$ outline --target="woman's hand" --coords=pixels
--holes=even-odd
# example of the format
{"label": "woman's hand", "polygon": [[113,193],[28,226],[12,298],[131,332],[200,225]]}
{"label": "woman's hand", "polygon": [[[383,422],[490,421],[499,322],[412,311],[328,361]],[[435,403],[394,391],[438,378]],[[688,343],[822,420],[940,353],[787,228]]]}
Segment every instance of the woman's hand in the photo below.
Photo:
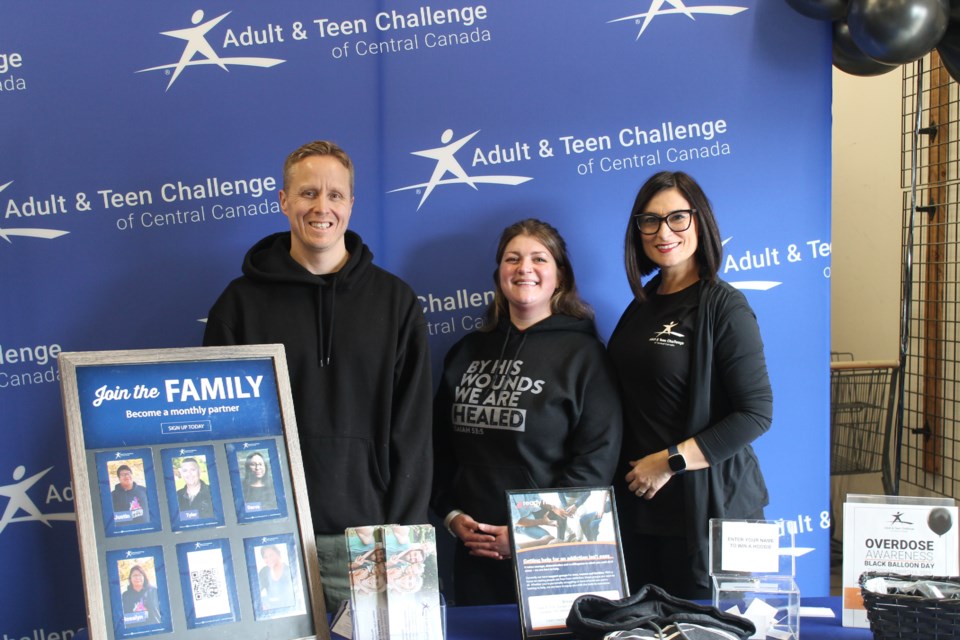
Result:
{"label": "woman's hand", "polygon": [[[630,491],[641,498],[651,500],[656,494],[674,475],[669,465],[668,459],[669,455],[667,450],[663,450],[628,463],[633,467],[625,476]],[[676,445],[679,453],[684,457],[686,471],[694,471],[707,468],[711,465],[706,459],[697,441],[692,437]]]}
{"label": "woman's hand", "polygon": [[631,470],[627,473],[625,478],[628,484],[628,489],[638,497],[648,500],[652,499],[661,488],[671,479],[673,474],[667,461],[666,451],[661,451],[630,462]]}
{"label": "woman's hand", "polygon": [[509,539],[509,531],[507,526],[500,526],[481,523],[477,523],[480,530],[493,538],[493,542],[465,542],[465,546],[469,547],[471,555],[501,560],[511,558],[511,553]]}
{"label": "woman's hand", "polygon": [[480,523],[467,514],[463,513],[456,516],[450,523],[450,528],[469,550],[471,555],[500,560],[510,558],[509,533],[507,527]]}

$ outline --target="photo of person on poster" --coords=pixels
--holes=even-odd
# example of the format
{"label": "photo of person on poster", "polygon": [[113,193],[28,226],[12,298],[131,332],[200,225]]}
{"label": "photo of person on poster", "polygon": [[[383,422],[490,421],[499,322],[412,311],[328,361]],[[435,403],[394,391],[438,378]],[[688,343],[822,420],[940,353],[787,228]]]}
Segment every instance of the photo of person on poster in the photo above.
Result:
{"label": "photo of person on poster", "polygon": [[286,548],[273,544],[269,544],[259,547],[258,552],[263,564],[258,573],[261,608],[266,611],[293,607],[297,603],[296,592],[292,571],[286,559]]}
{"label": "photo of person on poster", "polygon": [[374,526],[369,526],[348,529],[346,533],[348,547],[350,551],[351,559],[349,566],[349,576],[352,587],[356,593],[365,595],[381,592],[386,588],[385,573],[385,550],[382,544],[377,546],[374,537]]}
{"label": "photo of person on poster", "polygon": [[269,464],[269,454],[264,450],[258,450],[251,453],[238,453],[238,461],[241,465],[243,470],[242,487],[244,502],[244,508],[246,512],[255,512],[272,510],[277,508],[277,500]]}
{"label": "photo of person on poster", "polygon": [[[432,584],[432,592],[437,592],[436,559],[436,548],[432,530],[421,525],[381,527],[386,554],[385,563],[386,580],[388,591],[393,593],[412,594],[420,591],[424,586],[425,581],[429,580]],[[434,556],[432,563],[434,571],[428,576],[427,561],[428,554]]]}
{"label": "photo of person on poster", "polygon": [[[179,520],[186,521],[213,518],[215,514],[212,494],[209,486],[201,477],[201,473],[206,471],[205,456],[174,459],[174,472],[183,482],[183,486],[177,490],[177,499],[179,511]],[[201,460],[204,464],[201,470]]]}
{"label": "photo of person on poster", "polygon": [[158,591],[148,576],[146,571],[141,564],[134,564],[129,570],[127,577],[127,586],[121,597],[125,627],[139,626],[149,624],[161,623],[161,618]]}
{"label": "photo of person on poster", "polygon": [[515,543],[518,549],[533,548],[546,545],[564,539],[566,528],[566,513],[559,503],[558,493],[535,493],[533,494],[513,494],[510,499],[511,513],[511,521],[514,528]]}
{"label": "photo of person on poster", "polygon": [[578,531],[574,540],[578,542],[583,541],[597,542],[598,541],[613,542],[615,538],[612,520],[612,496],[610,492],[597,490],[589,493],[586,500],[577,502],[566,510],[567,517],[574,520],[579,524]]}
{"label": "photo of person on poster", "polygon": [[118,482],[113,486],[111,494],[113,509],[113,519],[115,524],[122,525],[144,523],[150,521],[149,505],[146,488],[135,480],[132,466],[137,466],[142,472],[143,464],[142,460],[127,460],[115,468],[114,473]]}

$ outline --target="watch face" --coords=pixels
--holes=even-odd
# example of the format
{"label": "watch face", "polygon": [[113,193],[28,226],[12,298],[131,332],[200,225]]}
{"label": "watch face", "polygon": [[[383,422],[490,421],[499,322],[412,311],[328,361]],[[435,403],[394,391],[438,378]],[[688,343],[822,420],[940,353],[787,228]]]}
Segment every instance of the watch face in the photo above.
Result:
{"label": "watch face", "polygon": [[678,454],[674,454],[668,458],[668,462],[669,466],[672,471],[677,472],[685,470],[686,466],[686,462],[682,455]]}

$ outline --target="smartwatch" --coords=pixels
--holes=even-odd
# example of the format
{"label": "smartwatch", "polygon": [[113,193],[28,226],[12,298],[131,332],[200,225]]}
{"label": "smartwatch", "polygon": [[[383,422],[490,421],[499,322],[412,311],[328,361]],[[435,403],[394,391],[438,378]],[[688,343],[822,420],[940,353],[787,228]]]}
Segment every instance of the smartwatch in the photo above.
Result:
{"label": "smartwatch", "polygon": [[667,448],[668,454],[668,466],[675,475],[680,475],[684,473],[687,466],[685,458],[679,451],[677,446],[672,445]]}

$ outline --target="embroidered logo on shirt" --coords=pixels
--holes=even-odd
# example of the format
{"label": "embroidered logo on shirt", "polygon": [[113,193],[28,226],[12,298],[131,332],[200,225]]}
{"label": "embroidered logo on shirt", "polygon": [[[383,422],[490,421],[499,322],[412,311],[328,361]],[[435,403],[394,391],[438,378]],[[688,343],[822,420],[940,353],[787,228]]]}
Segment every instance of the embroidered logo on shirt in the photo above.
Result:
{"label": "embroidered logo on shirt", "polygon": [[676,322],[671,322],[663,325],[663,330],[655,333],[650,339],[650,341],[663,346],[672,347],[683,346],[686,344],[684,340],[686,336],[673,330],[680,323]]}

